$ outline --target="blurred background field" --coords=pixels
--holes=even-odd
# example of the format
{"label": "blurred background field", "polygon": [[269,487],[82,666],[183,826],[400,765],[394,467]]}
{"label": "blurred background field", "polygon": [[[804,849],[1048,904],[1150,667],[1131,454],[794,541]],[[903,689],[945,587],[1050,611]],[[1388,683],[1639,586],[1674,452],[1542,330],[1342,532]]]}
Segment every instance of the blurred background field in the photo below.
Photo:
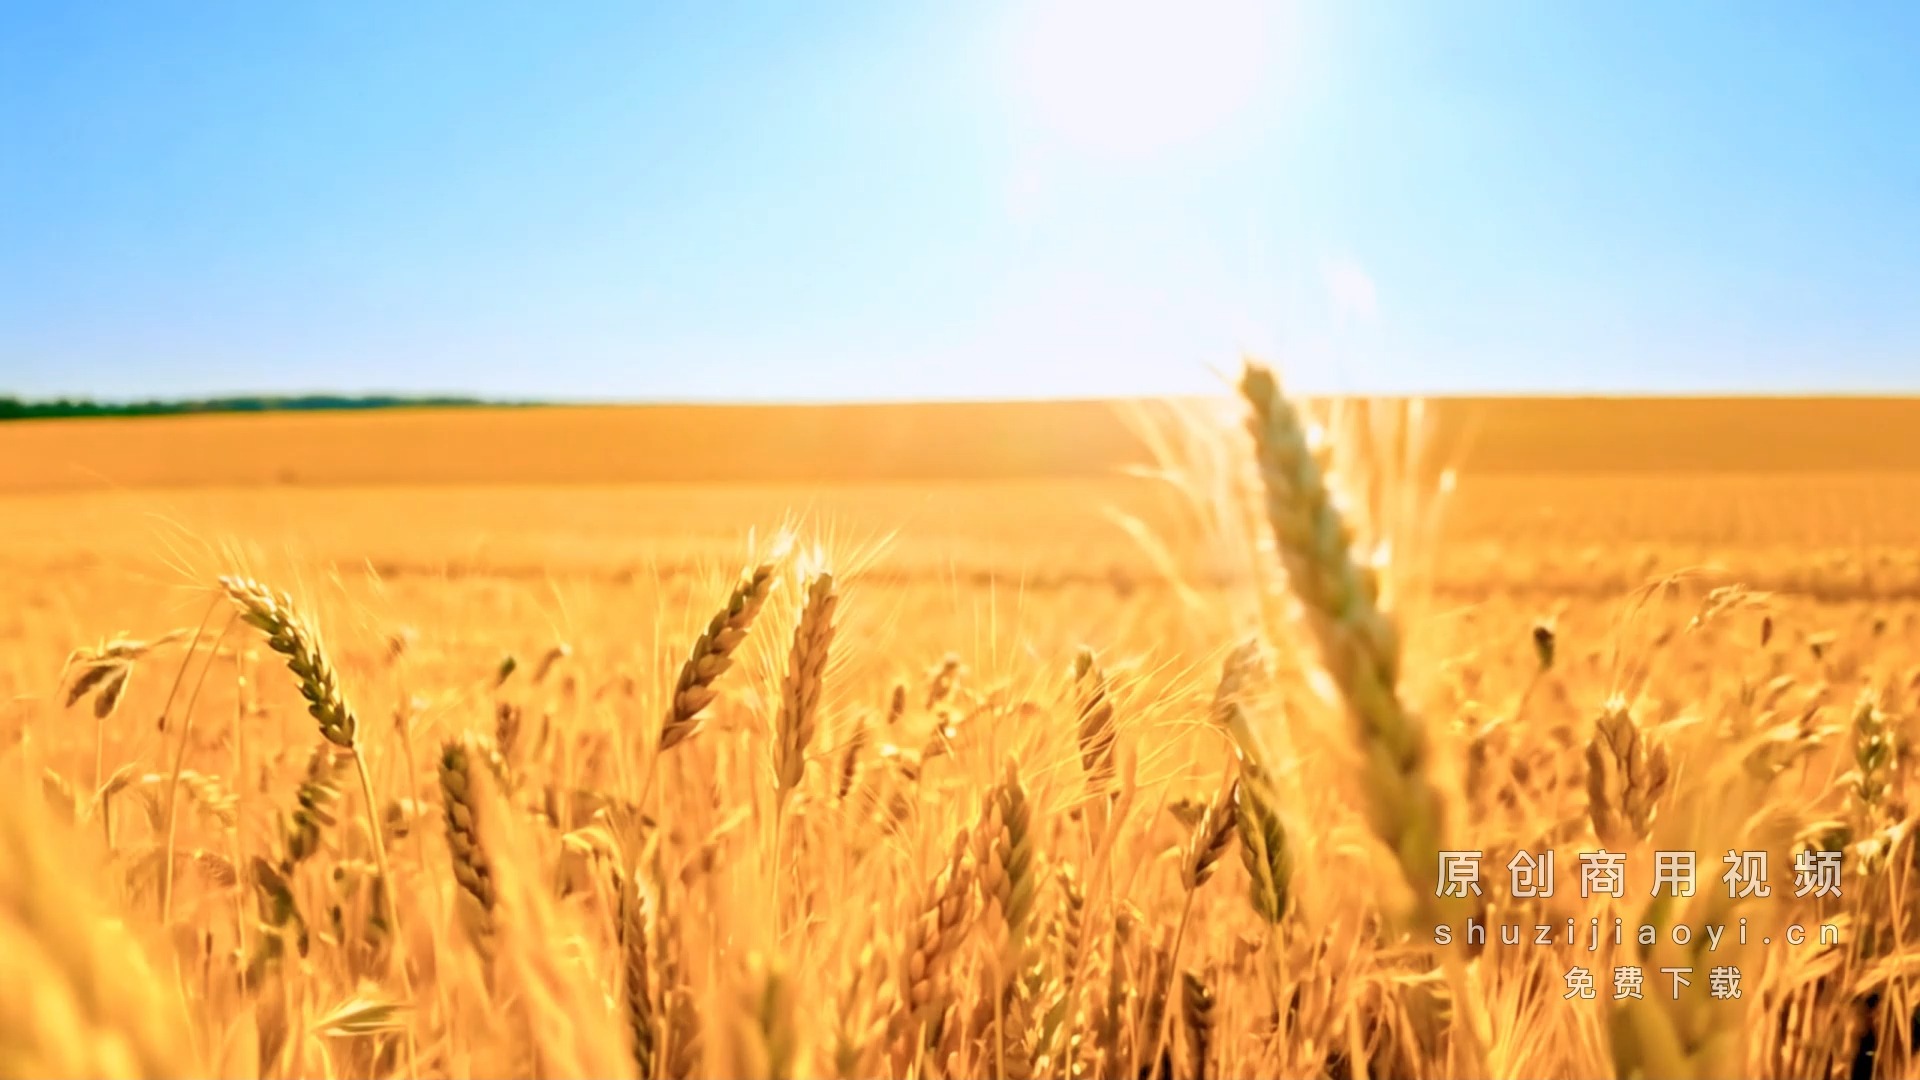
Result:
{"label": "blurred background field", "polygon": [[[733,561],[745,536],[803,515],[872,550],[869,581],[942,591],[957,605],[987,584],[1005,596],[1071,590],[1153,598],[1164,570],[1114,517],[1121,514],[1186,551],[1186,569],[1205,578],[1207,538],[1188,497],[1166,483],[1129,474],[1154,465],[1129,407],[1090,402],[975,405],[474,410],[25,422],[0,426],[0,559],[6,569],[0,640],[9,642],[6,693],[28,693],[23,648],[41,660],[76,640],[159,617],[227,543],[311,577],[379,581],[390,594],[429,593],[457,609],[461,592],[488,589],[533,603],[554,589],[620,590]],[[1909,399],[1503,400],[1435,402],[1431,465],[1458,470],[1437,546],[1436,594],[1463,603],[1498,595],[1529,603],[1613,598],[1658,571],[1713,563],[1756,587],[1821,601],[1911,602],[1920,592],[1920,403]]]}
{"label": "blurred background field", "polygon": [[[1019,621],[1046,623],[1045,649],[1100,635],[1119,648],[1166,642],[1167,570],[1119,519],[1181,550],[1181,573],[1203,587],[1238,588],[1207,560],[1213,541],[1185,493],[1130,472],[1154,467],[1131,407],[1088,402],[976,405],[474,410],[25,422],[0,426],[0,699],[40,695],[72,645],[123,630],[190,622],[210,577],[235,556],[368,605],[370,648],[386,625],[433,627],[446,648],[538,650],[541,636],[565,633],[614,645],[655,619],[655,590],[698,608],[693,583],[727,571],[747,538],[805,518],[863,553],[863,586],[891,594],[895,609],[942,610],[985,642],[994,617],[1005,640]],[[1520,619],[1609,604],[1656,573],[1704,565],[1814,609],[1875,604],[1909,630],[1920,587],[1920,444],[1920,402],[1905,400],[1512,400],[1438,401],[1431,464],[1458,468],[1436,547],[1432,618],[1445,622],[1491,603]],[[1206,656],[1218,641],[1184,642]]]}

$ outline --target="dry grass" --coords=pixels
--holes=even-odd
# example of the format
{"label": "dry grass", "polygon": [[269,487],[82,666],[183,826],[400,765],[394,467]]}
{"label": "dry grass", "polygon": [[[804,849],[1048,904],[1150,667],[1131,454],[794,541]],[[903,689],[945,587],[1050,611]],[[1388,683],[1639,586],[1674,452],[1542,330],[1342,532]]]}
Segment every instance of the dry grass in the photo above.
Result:
{"label": "dry grass", "polygon": [[[1618,415],[1563,431],[1574,451],[1463,471],[1438,531],[1427,529],[1431,473],[1404,464],[1383,416],[1302,409],[1256,371],[1239,403],[1160,478],[623,488],[581,469],[632,422],[594,411],[580,447],[562,447],[545,413],[448,417],[296,418],[273,454],[196,457],[274,422],[201,419],[0,430],[0,442],[84,448],[126,432],[122,456],[155,486],[60,489],[56,470],[13,463],[0,508],[0,759],[9,773],[0,832],[0,1076],[496,1077],[981,1077],[1906,1076],[1915,1074],[1913,783],[1920,765],[1920,475],[1660,472],[1629,446],[1617,476],[1577,471],[1579,455],[1623,431]],[[427,429],[477,452],[369,487],[259,486],[286,445],[311,479],[374,480],[359,431],[399,444]],[[983,472],[1089,472],[1078,405],[1046,444],[1031,460],[995,450]],[[1813,453],[1834,457],[1870,406],[1787,403]],[[1838,893],[1795,890],[1794,859],[1810,849],[1845,852]],[[1729,897],[1727,852],[1766,851],[1772,891]],[[1621,895],[1580,896],[1582,853],[1625,855]],[[846,435],[845,455],[942,441],[911,425]],[[1693,894],[1655,894],[1659,851],[1698,853]],[[1442,890],[1445,848],[1482,850],[1480,892]],[[1507,868],[1520,854],[1555,862],[1551,895],[1514,895]],[[1495,449],[1549,442],[1518,413],[1493,435]],[[1711,970],[1739,966],[1739,998],[1709,996]],[[1615,968],[1642,966],[1642,996],[1615,1000]],[[1701,439],[1729,426],[1694,402]],[[182,431],[172,458],[138,443]],[[1663,967],[1693,969],[1678,999]],[[727,454],[781,453],[743,437]]]}

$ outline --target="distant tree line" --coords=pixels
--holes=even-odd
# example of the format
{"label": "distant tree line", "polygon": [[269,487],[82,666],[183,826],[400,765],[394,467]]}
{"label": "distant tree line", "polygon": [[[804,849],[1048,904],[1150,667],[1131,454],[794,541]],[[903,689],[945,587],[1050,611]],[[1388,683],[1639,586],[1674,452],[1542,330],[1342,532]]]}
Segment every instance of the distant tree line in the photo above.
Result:
{"label": "distant tree line", "polygon": [[65,398],[33,402],[9,396],[0,396],[0,421],[28,419],[94,417],[124,417],[257,412],[358,410],[409,407],[465,407],[508,404],[461,397],[424,397],[311,395],[283,397],[253,396],[190,400],[149,400],[126,402],[106,402]]}

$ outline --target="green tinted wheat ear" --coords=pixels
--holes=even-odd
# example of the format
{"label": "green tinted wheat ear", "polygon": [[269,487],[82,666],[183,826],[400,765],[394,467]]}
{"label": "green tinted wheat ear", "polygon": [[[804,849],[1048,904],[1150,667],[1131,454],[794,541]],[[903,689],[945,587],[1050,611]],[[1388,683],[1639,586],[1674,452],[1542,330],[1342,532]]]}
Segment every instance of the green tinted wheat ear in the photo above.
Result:
{"label": "green tinted wheat ear", "polygon": [[1242,783],[1233,788],[1233,805],[1241,841],[1242,860],[1250,879],[1250,901],[1255,912],[1269,924],[1279,924],[1285,916],[1290,905],[1293,865],[1292,855],[1281,819],[1260,791],[1261,785]]}
{"label": "green tinted wheat ear", "polygon": [[1640,732],[1622,699],[1615,697],[1606,704],[1595,724],[1595,732],[1587,748],[1589,813],[1596,835],[1603,845],[1618,851],[1629,848],[1649,835],[1658,803],[1669,783],[1669,766],[1665,748]]}
{"label": "green tinted wheat ear", "polygon": [[713,616],[682,667],[674,689],[673,698],[661,730],[658,750],[664,753],[698,732],[701,714],[717,695],[714,684],[732,665],[734,654],[746,637],[753,622],[765,604],[775,581],[775,568],[771,563],[760,565],[748,573],[734,589],[725,606]]}
{"label": "green tinted wheat ear", "polygon": [[814,578],[808,589],[806,603],[793,638],[777,723],[776,778],[783,799],[804,779],[807,749],[815,733],[823,681],[835,628],[833,620],[838,601],[831,575],[821,574]]}
{"label": "green tinted wheat ear", "polygon": [[1002,782],[990,792],[982,819],[979,856],[981,894],[987,910],[1004,930],[1006,953],[1012,960],[1025,946],[1038,886],[1035,870],[1030,806],[1015,763],[1009,761]]}
{"label": "green tinted wheat ear", "polygon": [[1299,600],[1324,667],[1344,701],[1366,759],[1366,783],[1372,829],[1396,857],[1419,902],[1432,907],[1437,894],[1438,856],[1447,832],[1447,804],[1434,784],[1428,728],[1399,697],[1400,637],[1381,604],[1376,570],[1355,558],[1349,525],[1336,507],[1302,418],[1268,369],[1249,362],[1240,389],[1251,409],[1249,423],[1266,497],[1265,510],[1290,587]]}

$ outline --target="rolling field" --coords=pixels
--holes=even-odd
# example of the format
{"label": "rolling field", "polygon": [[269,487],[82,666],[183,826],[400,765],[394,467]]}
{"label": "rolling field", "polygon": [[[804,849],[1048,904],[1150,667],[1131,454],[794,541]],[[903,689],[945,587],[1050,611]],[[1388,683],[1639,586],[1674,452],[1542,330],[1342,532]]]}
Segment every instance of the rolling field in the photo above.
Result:
{"label": "rolling field", "polygon": [[[9,769],[0,888],[0,1076],[587,1077],[1915,1076],[1913,755],[1920,719],[1920,401],[1441,402],[1432,457],[1402,477],[1336,427],[1335,474],[1379,477],[1350,547],[1328,522],[1282,409],[1266,424],[1265,458],[1237,421],[1163,461],[1105,404],[460,411],[0,424],[0,748]],[[1697,855],[1692,895],[1654,898],[1661,852]],[[1389,538],[1381,611],[1351,556]],[[1515,896],[1514,866],[1554,864],[1551,895]],[[1582,868],[1600,850],[1626,855],[1619,896]]]}

